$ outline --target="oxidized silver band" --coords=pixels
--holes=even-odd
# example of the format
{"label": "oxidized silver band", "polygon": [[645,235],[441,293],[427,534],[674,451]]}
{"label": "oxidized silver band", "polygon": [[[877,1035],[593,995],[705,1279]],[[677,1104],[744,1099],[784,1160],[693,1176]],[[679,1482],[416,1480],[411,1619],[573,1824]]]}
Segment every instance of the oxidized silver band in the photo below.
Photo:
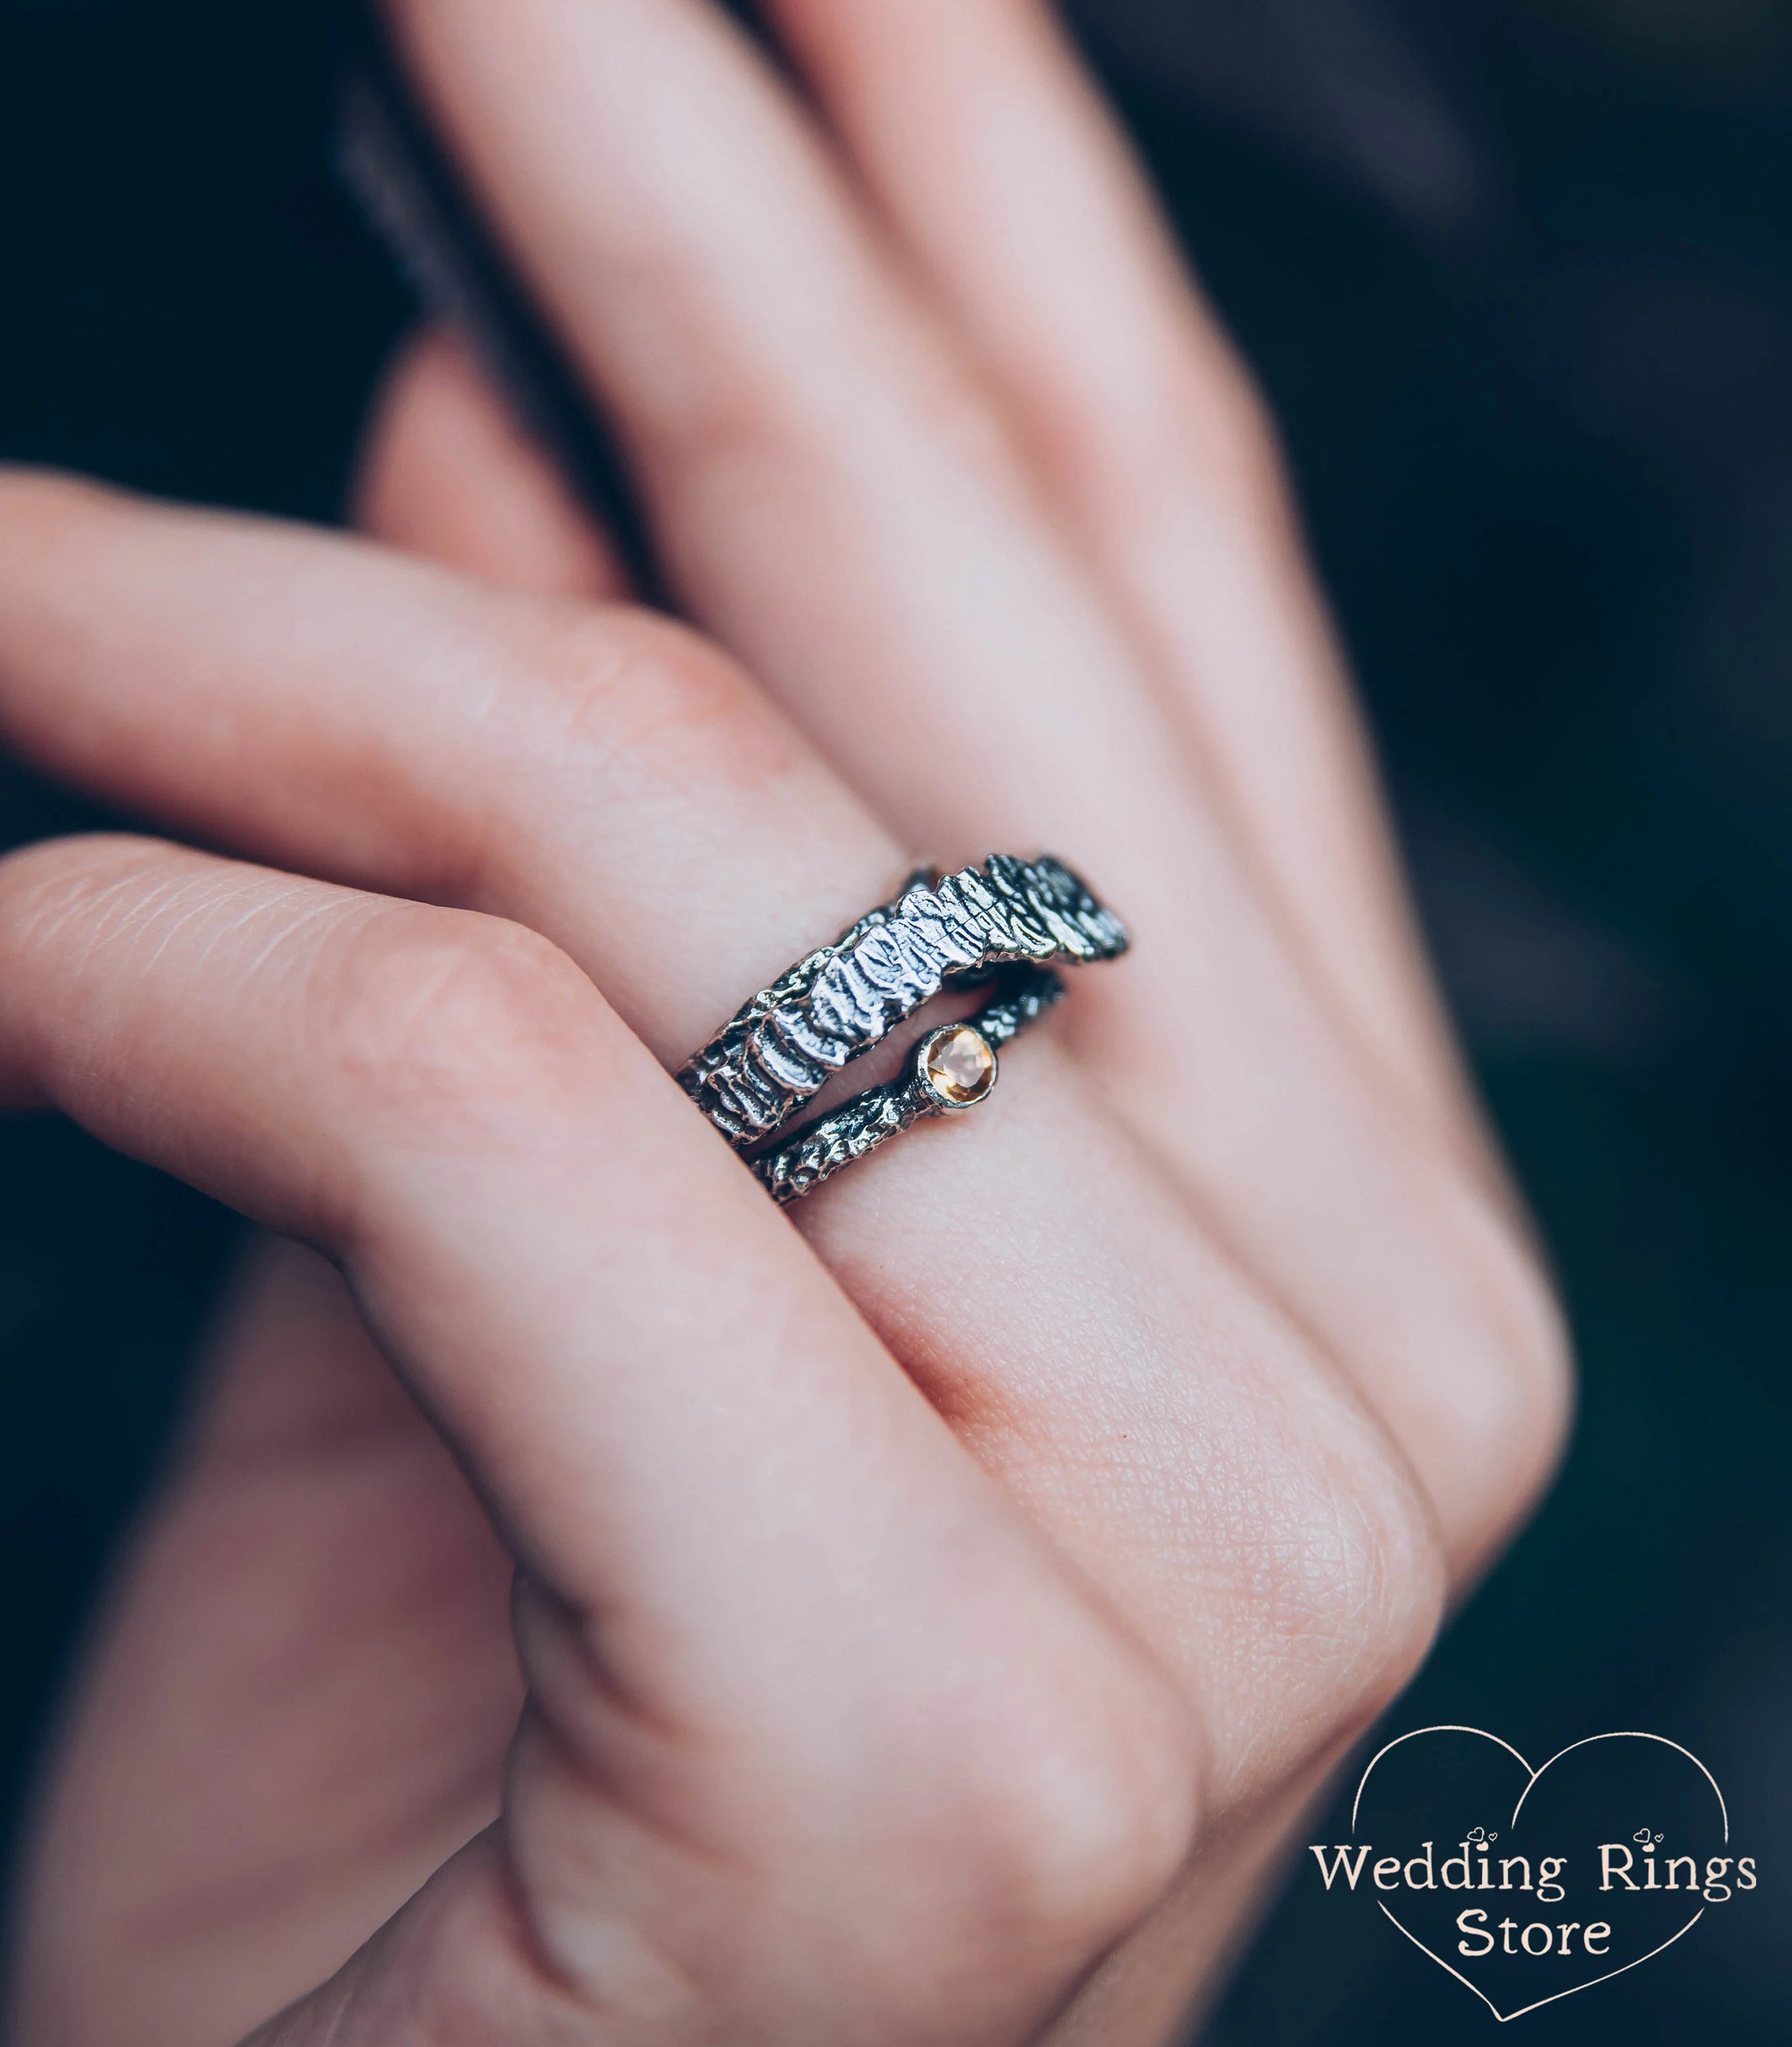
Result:
{"label": "oxidized silver band", "polygon": [[[680,1084],[737,1150],[746,1151],[776,1134],[830,1078],[945,989],[980,985],[1004,966],[1109,959],[1126,950],[1127,932],[1071,871],[1049,856],[1030,862],[1001,854],[942,879],[923,869],[894,901],[875,909],[749,1000],[677,1074]],[[853,1112],[852,1103],[824,1121],[834,1122]]]}
{"label": "oxidized silver band", "polygon": [[[1067,991],[1061,977],[1047,967],[1007,968],[1000,977],[1001,993],[985,1008],[962,1022],[931,1032],[913,1047],[903,1075],[882,1085],[868,1089],[753,1162],[753,1170],[780,1206],[795,1201],[905,1130],[922,1116],[960,1111],[985,1098],[996,1083],[997,1050],[1059,1001]],[[950,1056],[966,1039],[974,1042],[971,1058],[952,1068]]]}

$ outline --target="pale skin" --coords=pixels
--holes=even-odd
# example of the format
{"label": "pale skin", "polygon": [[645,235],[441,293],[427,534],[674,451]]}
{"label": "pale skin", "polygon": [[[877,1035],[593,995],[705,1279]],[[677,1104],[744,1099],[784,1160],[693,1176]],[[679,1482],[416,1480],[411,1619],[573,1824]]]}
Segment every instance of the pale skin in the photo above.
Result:
{"label": "pale skin", "polygon": [[[1551,1296],[1467,1096],[1413,939],[1363,749],[1249,386],[1175,265],[1134,169],[1043,12],[1026,0],[778,0],[803,100],[697,0],[404,0],[400,36],[489,207],[628,442],[692,630],[629,607],[605,548],[453,342],[426,339],[394,373],[370,437],[359,540],[153,506],[41,474],[0,478],[0,733],[26,757],[219,853],[142,836],[46,844],[0,863],[0,1088],[204,1186],[266,1224],[161,1499],[124,1562],[51,1768],[18,1929],[14,2037],[32,2047],[647,2047],[1170,2041],[1214,1986],[1306,1802],[1422,1658],[1445,1603],[1485,1567],[1544,1484],[1564,1432],[1568,1377]],[[1070,858],[1128,919],[1136,947],[1011,1051],[989,1105],[916,1132],[781,1214],[667,1077],[738,1000],[933,857],[1044,848]]]}

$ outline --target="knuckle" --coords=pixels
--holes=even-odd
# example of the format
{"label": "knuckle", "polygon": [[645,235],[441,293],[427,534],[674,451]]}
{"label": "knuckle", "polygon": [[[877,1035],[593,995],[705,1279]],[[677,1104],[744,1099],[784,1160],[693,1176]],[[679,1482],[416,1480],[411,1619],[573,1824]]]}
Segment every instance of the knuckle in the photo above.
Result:
{"label": "knuckle", "polygon": [[1008,1805],[1019,1848],[1017,1894],[1028,1903],[1031,1917],[1055,1944],[1097,1948],[1144,1915],[1168,1886],[1188,1855],[1194,1833],[1198,1791],[1198,1754],[1186,1706],[1166,1678],[1134,1679],[1122,1697],[1105,1699],[1100,1709],[1071,1718],[1060,1708],[1050,1712],[1008,1763]]}
{"label": "knuckle", "polygon": [[1538,1502],[1559,1466],[1572,1430],[1575,1400],[1575,1383],[1571,1341],[1554,1290],[1538,1275],[1531,1289],[1535,1318],[1533,1337],[1515,1351],[1504,1453],[1496,1458],[1496,1469],[1507,1481],[1507,1519],[1515,1521]]}
{"label": "knuckle", "polygon": [[1363,1731],[1411,1679],[1434,1641],[1450,1588],[1473,1575],[1535,1500],[1560,1454],[1569,1413],[1570,1374],[1560,1318],[1545,1276],[1504,1222],[1493,1236],[1501,1256],[1480,1263],[1480,1290],[1434,1337],[1451,1358],[1447,1395],[1397,1433],[1353,1407],[1333,1406],[1292,1423],[1275,1465],[1255,1472],[1262,1533],[1255,1544],[1240,1544],[1248,1573],[1237,1588],[1251,1605],[1248,1703],[1265,1710],[1233,1716],[1259,1729],[1230,1758],[1245,1786]]}
{"label": "knuckle", "polygon": [[1433,1640],[1442,1613],[1446,1580],[1443,1551],[1433,1515],[1402,1460],[1366,1422],[1349,1426],[1336,1416],[1327,1438],[1284,1482],[1260,1560],[1264,1587],[1256,1616],[1257,1691],[1275,1705],[1248,1751],[1252,1775],[1291,1767],[1367,1726],[1413,1675]]}
{"label": "knuckle", "polygon": [[928,1944],[956,1943],[968,1968],[1060,1971],[1066,1956],[1094,1954],[1142,1918],[1167,1888],[1186,1858],[1194,1835],[1201,1756],[1190,1712],[1168,1677],[1120,1639],[1104,1642],[1074,1674],[1055,1670],[1014,1674],[981,1723],[986,1732],[967,1737],[961,1724],[939,1743],[940,1780],[930,1786],[923,1809],[944,1816],[930,1845],[935,1879],[921,1890],[945,1923],[927,1932]]}
{"label": "knuckle", "polygon": [[1415,1450],[1444,1529],[1448,1561],[1457,1577],[1471,1576],[1535,1503],[1562,1454],[1572,1414],[1573,1380],[1568,1333],[1548,1275],[1516,1214],[1479,1181],[1469,1182],[1453,1162],[1434,1185],[1435,1209],[1451,1243],[1449,1294],[1429,1340],[1434,1354],[1449,1358],[1447,1396],[1427,1410]]}
{"label": "knuckle", "polygon": [[535,728],[544,759],[585,777],[625,776],[632,789],[654,783],[687,795],[718,786],[754,787],[789,770],[799,755],[795,737],[737,664],[694,631],[645,612],[620,607],[555,607],[540,617],[523,660],[526,695],[539,714]]}
{"label": "knuckle", "polygon": [[1471,1561],[1490,1549],[1535,1504],[1562,1457],[1572,1420],[1573,1385],[1570,1342],[1554,1288],[1528,1250],[1508,1233],[1487,1321],[1484,1361],[1477,1372],[1461,1374],[1453,1417],[1457,1462],[1477,1473],[1477,1490],[1461,1545]]}
{"label": "knuckle", "polygon": [[599,1002],[588,981],[562,952],[529,929],[495,917],[406,905],[388,907],[355,933],[327,984],[324,1023],[336,1065],[356,1108],[412,1124],[425,1119],[432,1134],[445,1140],[483,1131],[526,1101],[556,1094],[590,1072],[594,1018]]}
{"label": "knuckle", "polygon": [[1352,1729],[1368,1724],[1411,1678],[1434,1641],[1442,1618],[1446,1594],[1446,1561],[1434,1515],[1403,1465],[1389,1452],[1376,1458],[1368,1473],[1357,1472],[1348,1499],[1341,1503],[1333,1520],[1339,1535],[1333,1638],[1340,1651],[1342,1681],[1337,1692],[1337,1717]]}

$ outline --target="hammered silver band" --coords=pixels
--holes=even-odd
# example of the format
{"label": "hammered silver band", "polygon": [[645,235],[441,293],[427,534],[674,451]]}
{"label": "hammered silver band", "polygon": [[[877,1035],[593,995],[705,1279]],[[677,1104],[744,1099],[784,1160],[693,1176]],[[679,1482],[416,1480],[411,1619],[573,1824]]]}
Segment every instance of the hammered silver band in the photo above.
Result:
{"label": "hammered silver band", "polygon": [[[805,1127],[795,1137],[753,1161],[752,1170],[780,1206],[799,1199],[908,1128],[923,1116],[950,1112],[950,1107],[927,1082],[923,1067],[927,1048],[935,1032],[914,1047],[901,1076],[869,1089]],[[964,1022],[994,1053],[1057,1003],[1067,992],[1061,977],[1049,968],[1031,966],[1008,969],[1001,977],[997,999]]]}
{"label": "hammered silver band", "polygon": [[[1066,866],[1047,855],[1031,861],[997,854],[942,878],[926,869],[912,876],[899,896],[860,919],[831,944],[811,953],[744,1005],[680,1070],[676,1078],[718,1130],[743,1152],[774,1136],[830,1078],[946,989],[979,986],[1003,968],[1112,959],[1127,950],[1126,930]],[[826,1121],[838,1121],[857,1107],[850,1103]]]}

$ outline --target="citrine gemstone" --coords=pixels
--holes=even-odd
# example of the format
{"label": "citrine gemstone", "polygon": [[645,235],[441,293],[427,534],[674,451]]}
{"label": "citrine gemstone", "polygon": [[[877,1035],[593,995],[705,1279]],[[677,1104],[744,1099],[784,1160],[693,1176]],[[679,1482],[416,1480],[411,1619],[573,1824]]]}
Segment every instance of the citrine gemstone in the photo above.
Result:
{"label": "citrine gemstone", "polygon": [[938,1031],[923,1044],[919,1069],[924,1084],[947,1107],[970,1106],[986,1097],[995,1084],[998,1068],[995,1051],[981,1034],[968,1024],[960,1024]]}

